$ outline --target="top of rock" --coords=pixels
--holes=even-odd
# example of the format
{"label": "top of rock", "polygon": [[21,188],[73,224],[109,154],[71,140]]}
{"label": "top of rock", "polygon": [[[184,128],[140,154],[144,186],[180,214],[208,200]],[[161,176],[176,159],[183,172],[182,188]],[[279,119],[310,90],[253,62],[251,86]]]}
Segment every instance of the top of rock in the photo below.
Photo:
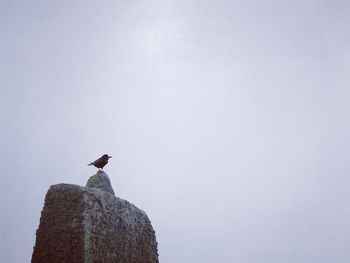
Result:
{"label": "top of rock", "polygon": [[104,171],[99,170],[96,174],[90,177],[87,182],[86,187],[92,188],[104,191],[112,194],[115,195],[115,194],[108,176]]}

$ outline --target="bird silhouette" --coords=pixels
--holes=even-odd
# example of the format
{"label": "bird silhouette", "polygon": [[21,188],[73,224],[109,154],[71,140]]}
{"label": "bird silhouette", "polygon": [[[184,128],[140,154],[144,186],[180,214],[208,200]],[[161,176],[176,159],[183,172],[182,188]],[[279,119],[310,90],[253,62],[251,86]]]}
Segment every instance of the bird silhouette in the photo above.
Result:
{"label": "bird silhouette", "polygon": [[88,164],[89,165],[93,165],[100,170],[100,169],[103,170],[103,167],[108,163],[108,159],[111,158],[112,158],[112,156],[108,156],[108,154],[104,154],[103,156],[96,160]]}

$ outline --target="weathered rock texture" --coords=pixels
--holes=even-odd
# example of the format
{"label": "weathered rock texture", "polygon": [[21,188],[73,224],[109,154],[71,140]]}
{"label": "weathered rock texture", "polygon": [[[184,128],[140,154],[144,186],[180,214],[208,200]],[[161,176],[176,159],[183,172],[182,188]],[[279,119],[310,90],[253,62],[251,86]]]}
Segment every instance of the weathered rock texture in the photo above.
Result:
{"label": "weathered rock texture", "polygon": [[91,176],[87,182],[86,187],[88,187],[98,189],[103,191],[108,192],[114,195],[115,194],[110,182],[109,178],[106,173],[102,172],[104,171],[100,171],[95,175]]}
{"label": "weathered rock texture", "polygon": [[32,263],[69,263],[73,262],[82,263],[158,263],[157,245],[154,231],[150,221],[145,213],[127,201],[115,197],[108,176],[101,171],[89,179],[86,187],[67,184],[52,185],[47,193],[41,217],[32,259]]}

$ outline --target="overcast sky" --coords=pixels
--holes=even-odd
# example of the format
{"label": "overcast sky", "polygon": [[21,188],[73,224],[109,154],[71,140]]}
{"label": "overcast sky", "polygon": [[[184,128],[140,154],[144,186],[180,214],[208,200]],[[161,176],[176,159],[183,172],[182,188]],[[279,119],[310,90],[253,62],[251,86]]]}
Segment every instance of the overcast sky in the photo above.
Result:
{"label": "overcast sky", "polygon": [[350,263],[350,2],[346,0],[231,0],[224,1],[176,0],[151,1],[131,0],[93,1],[1,0],[1,205],[0,262],[15,263],[30,262],[41,211],[46,192],[51,184],[64,183],[83,185],[97,170],[86,164],[107,153],[113,156],[105,171],[109,174],[116,194],[146,211],[156,232],[161,263]]}

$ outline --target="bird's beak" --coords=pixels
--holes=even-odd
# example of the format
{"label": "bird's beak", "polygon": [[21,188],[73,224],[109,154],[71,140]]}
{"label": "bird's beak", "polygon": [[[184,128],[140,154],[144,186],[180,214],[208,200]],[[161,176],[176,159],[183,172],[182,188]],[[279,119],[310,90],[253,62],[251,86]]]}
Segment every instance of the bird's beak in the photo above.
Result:
{"label": "bird's beak", "polygon": [[112,156],[108,156],[108,158],[112,158]]}

